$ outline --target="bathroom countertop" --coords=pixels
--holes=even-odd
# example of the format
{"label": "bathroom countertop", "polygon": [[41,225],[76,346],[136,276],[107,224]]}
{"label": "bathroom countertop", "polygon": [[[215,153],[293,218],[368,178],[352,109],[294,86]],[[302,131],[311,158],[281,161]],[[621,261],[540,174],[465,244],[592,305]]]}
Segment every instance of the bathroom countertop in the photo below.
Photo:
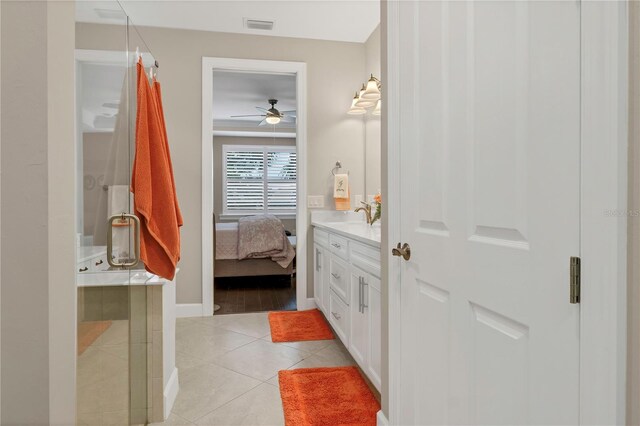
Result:
{"label": "bathroom countertop", "polygon": [[[76,281],[77,287],[96,287],[119,286],[142,285],[148,286],[151,285],[162,285],[174,282],[150,273],[145,270],[135,269],[134,270],[86,272],[76,274]],[[178,274],[179,270],[178,268],[175,273]]]}
{"label": "bathroom countertop", "polygon": [[374,247],[380,248],[381,243],[381,228],[379,223],[377,223],[372,226],[363,221],[325,221],[319,218],[312,217],[311,225],[326,230]]}

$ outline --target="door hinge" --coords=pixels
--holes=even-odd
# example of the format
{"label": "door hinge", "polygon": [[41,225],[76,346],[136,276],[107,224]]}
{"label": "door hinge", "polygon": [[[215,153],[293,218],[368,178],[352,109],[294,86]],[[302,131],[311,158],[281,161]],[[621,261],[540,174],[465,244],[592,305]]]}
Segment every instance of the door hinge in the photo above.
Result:
{"label": "door hinge", "polygon": [[570,257],[570,304],[576,304],[580,303],[581,270],[580,257]]}

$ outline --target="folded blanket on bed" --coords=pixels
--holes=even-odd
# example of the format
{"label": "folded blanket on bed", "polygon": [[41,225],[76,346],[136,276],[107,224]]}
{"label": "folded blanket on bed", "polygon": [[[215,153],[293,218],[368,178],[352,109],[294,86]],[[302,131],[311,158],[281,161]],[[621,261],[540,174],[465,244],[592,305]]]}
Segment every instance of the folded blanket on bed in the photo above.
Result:
{"label": "folded blanket on bed", "polygon": [[287,268],[295,256],[295,251],[286,236],[283,224],[279,219],[272,215],[258,215],[240,218],[238,222],[238,256],[239,260],[251,258],[270,258],[284,268]]}

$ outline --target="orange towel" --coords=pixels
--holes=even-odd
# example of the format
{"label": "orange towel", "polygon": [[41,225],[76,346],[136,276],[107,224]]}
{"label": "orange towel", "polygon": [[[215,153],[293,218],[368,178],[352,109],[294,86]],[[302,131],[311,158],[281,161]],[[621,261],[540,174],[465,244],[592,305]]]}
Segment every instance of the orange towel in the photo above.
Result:
{"label": "orange towel", "polygon": [[161,91],[160,83],[154,77],[153,82],[153,90],[154,98],[157,104],[158,112],[164,139],[164,144],[169,165],[173,191],[174,195],[176,214],[177,214],[178,226],[183,226],[183,217],[178,202],[171,157],[169,148],[163,109]]}
{"label": "orange towel", "polygon": [[336,207],[336,210],[341,211],[346,211],[351,210],[350,188],[349,186],[347,189],[347,197],[345,198],[334,198]]}
{"label": "orange towel", "polygon": [[137,65],[137,75],[138,81],[137,92],[136,144],[132,176],[131,191],[134,195],[134,210],[141,222],[141,259],[149,272],[168,279],[173,279],[180,256],[180,237],[179,230],[182,220],[175,195],[174,181],[164,126],[164,120],[160,118],[160,101],[156,98],[147,78],[140,60]]}

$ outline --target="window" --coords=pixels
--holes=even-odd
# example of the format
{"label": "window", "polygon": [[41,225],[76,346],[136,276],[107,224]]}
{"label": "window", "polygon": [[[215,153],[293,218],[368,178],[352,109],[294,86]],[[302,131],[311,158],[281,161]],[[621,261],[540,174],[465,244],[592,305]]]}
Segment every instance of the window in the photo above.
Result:
{"label": "window", "polygon": [[223,145],[223,206],[224,214],[253,214],[266,213],[283,215],[283,214],[296,214],[297,177],[296,164],[297,166],[296,151],[294,146],[253,146]]}

